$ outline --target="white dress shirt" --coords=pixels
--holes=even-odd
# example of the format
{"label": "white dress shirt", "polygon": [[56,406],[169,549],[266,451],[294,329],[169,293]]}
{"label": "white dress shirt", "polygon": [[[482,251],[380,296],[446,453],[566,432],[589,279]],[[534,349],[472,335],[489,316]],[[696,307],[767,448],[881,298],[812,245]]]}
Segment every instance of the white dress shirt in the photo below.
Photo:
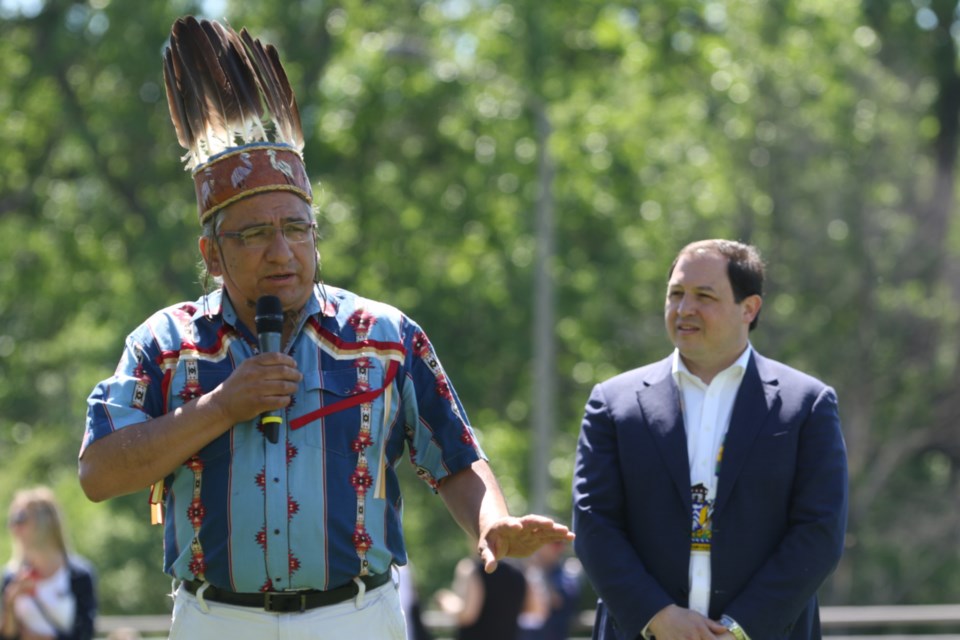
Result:
{"label": "white dress shirt", "polygon": [[672,373],[680,392],[683,417],[686,432],[692,496],[694,500],[694,509],[691,515],[692,547],[689,574],[690,595],[689,608],[706,616],[709,608],[711,587],[710,545],[713,507],[717,491],[718,472],[722,461],[722,445],[729,426],[735,399],[752,352],[750,344],[731,366],[717,374],[708,385],[687,369],[678,351],[674,352]]}

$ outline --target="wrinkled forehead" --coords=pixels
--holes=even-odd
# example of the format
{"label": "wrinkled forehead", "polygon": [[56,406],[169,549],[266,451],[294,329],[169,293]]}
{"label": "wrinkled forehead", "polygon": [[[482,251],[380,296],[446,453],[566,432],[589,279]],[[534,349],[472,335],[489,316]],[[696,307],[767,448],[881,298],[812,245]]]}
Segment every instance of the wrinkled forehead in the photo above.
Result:
{"label": "wrinkled forehead", "polygon": [[272,224],[296,221],[313,221],[313,210],[312,206],[296,195],[285,191],[267,191],[240,200],[218,212],[215,219],[217,229],[234,229],[261,224]]}

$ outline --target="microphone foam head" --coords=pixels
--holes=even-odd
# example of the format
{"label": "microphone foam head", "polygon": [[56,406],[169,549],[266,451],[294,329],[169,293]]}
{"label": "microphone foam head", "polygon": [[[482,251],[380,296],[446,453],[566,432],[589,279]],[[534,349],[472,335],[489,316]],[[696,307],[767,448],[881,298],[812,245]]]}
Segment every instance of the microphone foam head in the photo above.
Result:
{"label": "microphone foam head", "polygon": [[271,332],[281,333],[283,328],[283,311],[281,302],[278,297],[271,295],[264,295],[259,298],[256,303],[255,320],[257,333]]}

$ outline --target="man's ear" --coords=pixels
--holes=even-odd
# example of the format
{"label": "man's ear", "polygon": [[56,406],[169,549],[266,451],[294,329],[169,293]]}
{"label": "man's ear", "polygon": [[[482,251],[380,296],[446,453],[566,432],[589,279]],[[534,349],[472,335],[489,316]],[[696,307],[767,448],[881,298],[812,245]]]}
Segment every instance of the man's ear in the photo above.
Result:
{"label": "man's ear", "polygon": [[199,249],[209,274],[214,277],[222,276],[222,269],[219,249],[211,239],[202,235],[199,239]]}
{"label": "man's ear", "polygon": [[744,317],[744,323],[748,325],[757,317],[762,305],[762,297],[758,295],[750,295],[743,299],[742,306]]}

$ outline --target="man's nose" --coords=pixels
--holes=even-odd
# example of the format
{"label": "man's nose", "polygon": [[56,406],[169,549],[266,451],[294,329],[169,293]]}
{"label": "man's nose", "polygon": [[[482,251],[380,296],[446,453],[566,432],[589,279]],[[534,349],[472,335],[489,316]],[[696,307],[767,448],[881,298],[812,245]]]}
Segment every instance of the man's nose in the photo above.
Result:
{"label": "man's nose", "polygon": [[688,316],[693,314],[696,309],[696,304],[692,297],[684,295],[680,299],[677,305],[677,313],[681,316]]}
{"label": "man's nose", "polygon": [[289,240],[286,239],[282,229],[277,229],[271,241],[267,247],[267,256],[272,257],[276,256],[283,257],[288,257],[293,253],[293,249]]}

